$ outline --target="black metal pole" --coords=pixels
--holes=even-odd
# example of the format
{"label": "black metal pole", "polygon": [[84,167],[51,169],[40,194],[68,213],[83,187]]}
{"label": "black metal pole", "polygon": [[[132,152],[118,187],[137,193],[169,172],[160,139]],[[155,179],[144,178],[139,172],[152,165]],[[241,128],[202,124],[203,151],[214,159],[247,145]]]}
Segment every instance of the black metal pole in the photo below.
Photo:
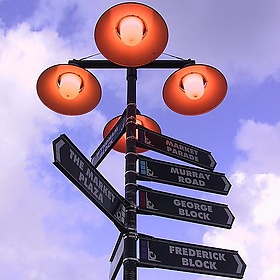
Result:
{"label": "black metal pole", "polygon": [[123,271],[123,280],[137,280],[137,261],[138,263],[136,252],[137,231],[136,208],[136,193],[137,189],[136,180],[136,161],[137,157],[136,150],[136,92],[137,68],[127,68],[127,96],[126,119],[126,149],[125,162],[126,160],[125,169],[125,198],[130,202],[130,206],[127,207],[125,221],[128,232],[124,234],[124,248]]}

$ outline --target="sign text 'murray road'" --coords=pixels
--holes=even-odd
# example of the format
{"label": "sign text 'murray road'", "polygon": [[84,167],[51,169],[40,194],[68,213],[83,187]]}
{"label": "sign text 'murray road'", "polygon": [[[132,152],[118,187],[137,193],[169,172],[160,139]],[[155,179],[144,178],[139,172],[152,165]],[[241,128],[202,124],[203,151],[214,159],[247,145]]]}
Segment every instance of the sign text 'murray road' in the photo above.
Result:
{"label": "sign text 'murray road'", "polygon": [[146,157],[138,155],[139,171],[137,176],[139,180],[151,181],[174,185],[177,186],[187,188],[214,193],[225,195],[227,195],[230,189],[231,185],[224,173],[212,172],[197,168],[190,167],[167,162],[153,159]]}

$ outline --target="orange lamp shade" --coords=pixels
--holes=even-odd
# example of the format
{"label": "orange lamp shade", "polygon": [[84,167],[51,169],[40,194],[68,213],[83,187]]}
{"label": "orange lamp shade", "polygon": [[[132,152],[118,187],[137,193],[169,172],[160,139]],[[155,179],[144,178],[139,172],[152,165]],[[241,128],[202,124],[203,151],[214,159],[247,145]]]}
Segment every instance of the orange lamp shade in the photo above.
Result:
{"label": "orange lamp shade", "polygon": [[[160,127],[154,120],[147,116],[143,115],[137,114],[136,119],[136,123],[152,131],[159,133],[161,133],[161,131]],[[124,134],[118,141],[113,148],[115,150],[122,153],[126,153],[126,133],[124,133]],[[112,119],[108,122],[104,128],[103,133],[104,140],[109,133],[115,125],[120,118],[122,116],[119,116]],[[147,149],[137,147],[136,149],[136,153],[142,153],[148,151]],[[136,132],[136,139],[137,137],[137,130]]]}
{"label": "orange lamp shade", "polygon": [[89,112],[97,106],[101,98],[101,88],[97,79],[88,71],[74,65],[63,64],[50,67],[43,72],[38,79],[37,84],[37,92],[39,97],[45,106],[58,113],[66,115],[80,115]]}
{"label": "orange lamp shade", "polygon": [[138,67],[150,63],[160,56],[166,47],[168,39],[168,29],[166,23],[159,13],[150,7],[139,3],[133,3],[129,2],[116,5],[109,9],[101,16],[96,25],[94,33],[94,36],[96,44],[101,53],[109,60],[119,65],[127,67]]}
{"label": "orange lamp shade", "polygon": [[[169,77],[165,83],[163,90],[163,98],[166,104],[169,108],[177,113],[184,115],[198,115],[206,113],[217,107],[222,102],[226,95],[227,89],[227,83],[225,78],[221,72],[215,68],[211,66],[199,64],[195,64],[178,70],[171,75]],[[187,81],[189,77],[197,79],[197,76],[201,76],[202,83],[199,87],[199,93],[188,93],[188,82],[190,83],[190,87],[194,87],[197,88],[197,81],[191,82]]]}

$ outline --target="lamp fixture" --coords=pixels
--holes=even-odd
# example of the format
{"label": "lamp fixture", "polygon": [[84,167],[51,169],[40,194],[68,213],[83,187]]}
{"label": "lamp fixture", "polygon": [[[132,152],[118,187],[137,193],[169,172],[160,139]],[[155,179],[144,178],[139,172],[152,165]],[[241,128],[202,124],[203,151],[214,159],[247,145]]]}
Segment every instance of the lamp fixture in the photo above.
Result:
{"label": "lamp fixture", "polygon": [[87,113],[97,106],[101,98],[101,88],[97,79],[88,71],[77,66],[66,64],[59,64],[51,67],[42,72],[37,82],[37,93],[42,102],[50,109],[58,113],[66,115],[79,115]]}
{"label": "lamp fixture", "polygon": [[129,2],[116,5],[107,10],[99,19],[95,27],[94,36],[97,47],[99,50],[107,59],[116,64],[127,67],[137,67],[145,65],[153,61],[161,55],[167,45],[168,37],[168,29],[166,23],[159,13],[150,7],[143,4]]}
{"label": "lamp fixture", "polygon": [[175,112],[184,115],[198,115],[206,113],[217,107],[222,102],[226,95],[227,89],[227,83],[223,74],[215,68],[211,66],[200,64],[196,64],[194,65],[188,66],[178,70],[169,76],[165,83],[163,90],[163,99],[168,107]]}
{"label": "lamp fixture", "polygon": [[[138,111],[136,117],[136,124],[144,127],[152,131],[159,133],[161,133],[161,131],[160,127],[155,120],[147,116],[143,115]],[[126,132],[118,141],[113,148],[114,150],[122,153],[126,153]],[[109,121],[104,128],[103,133],[103,138],[105,139],[106,137],[119,120],[121,116],[117,116]],[[142,153],[148,151],[148,149],[137,147],[136,149],[136,153]],[[137,140],[137,136],[138,130],[136,130],[136,138]]]}

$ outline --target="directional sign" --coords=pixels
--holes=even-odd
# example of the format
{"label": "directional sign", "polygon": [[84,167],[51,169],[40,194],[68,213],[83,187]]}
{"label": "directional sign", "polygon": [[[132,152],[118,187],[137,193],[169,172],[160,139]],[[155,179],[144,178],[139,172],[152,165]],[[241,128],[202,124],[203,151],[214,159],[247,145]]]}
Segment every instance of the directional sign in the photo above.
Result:
{"label": "directional sign", "polygon": [[124,240],[122,234],[120,234],[110,259],[110,263],[111,263],[109,275],[109,280],[113,280],[116,278],[120,268],[122,264],[124,248]]}
{"label": "directional sign", "polygon": [[97,167],[105,157],[110,151],[120,138],[124,132],[126,119],[125,116],[125,112],[103,141],[98,147],[92,155],[91,158],[91,162],[94,167]]}
{"label": "directional sign", "polygon": [[237,251],[216,248],[193,244],[185,243],[174,241],[154,238],[150,236],[146,236],[140,235],[140,262],[137,266],[148,267],[154,267],[195,273],[236,278],[242,279],[246,268],[246,265],[239,255]]}
{"label": "directional sign", "polygon": [[216,203],[208,201],[191,198],[153,190],[139,185],[139,206],[138,213],[143,214],[149,214],[191,222],[207,225],[215,226],[229,229],[232,226],[234,219],[232,212],[228,209],[227,205],[221,204]]}
{"label": "directional sign", "polygon": [[142,126],[138,126],[138,135],[137,144],[139,147],[143,147],[152,150],[156,151],[163,154],[192,164],[201,167],[211,170],[215,169],[216,163],[210,152],[207,151],[180,141],[166,136],[146,129]]}
{"label": "directional sign", "polygon": [[213,172],[208,171],[201,169],[171,163],[163,161],[156,160],[146,157],[138,155],[139,172],[136,177],[140,180],[158,182],[162,183],[169,184],[185,188],[189,188],[197,190],[226,195],[228,194],[231,186],[230,182],[228,180],[223,173]]}
{"label": "directional sign", "polygon": [[86,157],[82,153],[71,141],[65,134],[63,134],[53,141],[54,159],[54,164],[73,184],[107,216],[113,221],[120,231],[126,231],[124,224],[125,212],[125,207],[128,202],[117,192],[114,188],[101,174],[97,169],[95,169]]}

